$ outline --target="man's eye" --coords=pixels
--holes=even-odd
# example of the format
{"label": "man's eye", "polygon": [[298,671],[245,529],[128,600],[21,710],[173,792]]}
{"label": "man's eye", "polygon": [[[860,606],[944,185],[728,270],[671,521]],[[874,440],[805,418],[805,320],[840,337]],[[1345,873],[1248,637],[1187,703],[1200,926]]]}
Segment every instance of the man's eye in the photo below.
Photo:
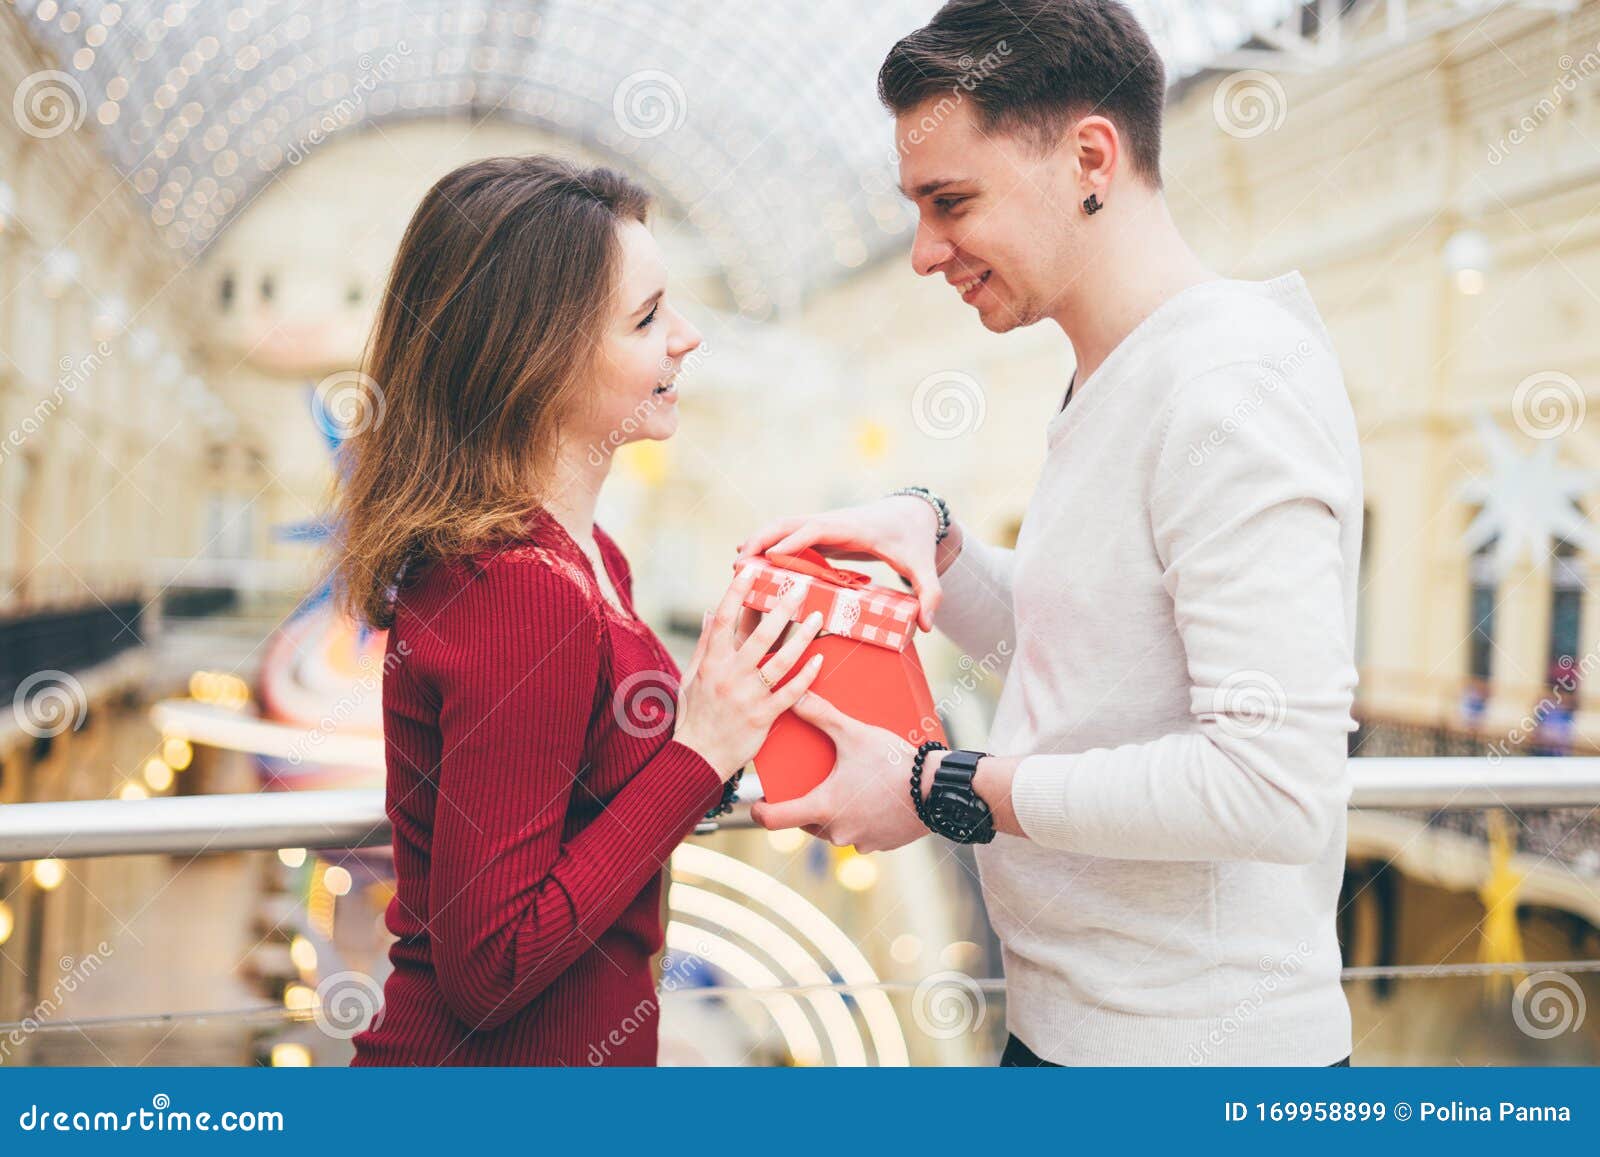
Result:
{"label": "man's eye", "polygon": [[655,319],[660,306],[658,302],[641,321],[636,328],[641,330],[647,328]]}
{"label": "man's eye", "polygon": [[936,198],[934,204],[942,212],[947,212],[956,206],[966,201],[969,198],[963,197],[943,197]]}

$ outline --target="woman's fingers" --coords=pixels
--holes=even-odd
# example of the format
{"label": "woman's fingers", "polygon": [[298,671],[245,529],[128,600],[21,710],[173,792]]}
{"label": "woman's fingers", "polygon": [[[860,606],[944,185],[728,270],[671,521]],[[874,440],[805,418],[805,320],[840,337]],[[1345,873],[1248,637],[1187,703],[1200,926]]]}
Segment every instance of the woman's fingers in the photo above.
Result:
{"label": "woman's fingers", "polygon": [[755,568],[748,566],[740,570],[729,585],[713,614],[712,628],[709,632],[713,644],[725,641],[730,645],[734,644],[734,632],[742,605],[754,582]]}
{"label": "woman's fingers", "polygon": [[813,612],[804,620],[796,624],[782,646],[763,662],[757,656],[757,661],[769,681],[775,685],[783,679],[800,659],[803,653],[821,629],[824,619],[820,612]]}
{"label": "woman's fingers", "polygon": [[689,663],[683,673],[680,683],[685,685],[692,682],[699,667],[704,658],[710,634],[709,629],[712,619],[712,612],[708,610],[703,614],[702,623],[702,629]]}
{"label": "woman's fingers", "polygon": [[777,640],[783,630],[792,620],[793,615],[803,605],[806,587],[798,583],[781,598],[776,606],[765,614],[739,646],[738,653],[741,659],[756,665]]}
{"label": "woman's fingers", "polygon": [[822,664],[822,655],[814,655],[801,668],[794,677],[773,692],[772,703],[774,717],[794,707],[807,693],[820,672]]}

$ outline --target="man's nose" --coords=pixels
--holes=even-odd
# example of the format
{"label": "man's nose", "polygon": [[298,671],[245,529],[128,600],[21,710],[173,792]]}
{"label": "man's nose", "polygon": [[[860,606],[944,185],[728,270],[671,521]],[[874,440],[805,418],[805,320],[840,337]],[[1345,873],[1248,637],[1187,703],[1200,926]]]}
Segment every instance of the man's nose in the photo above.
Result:
{"label": "man's nose", "polygon": [[914,270],[919,275],[926,276],[931,274],[941,265],[950,259],[955,248],[928,226],[919,223],[913,244],[911,257]]}

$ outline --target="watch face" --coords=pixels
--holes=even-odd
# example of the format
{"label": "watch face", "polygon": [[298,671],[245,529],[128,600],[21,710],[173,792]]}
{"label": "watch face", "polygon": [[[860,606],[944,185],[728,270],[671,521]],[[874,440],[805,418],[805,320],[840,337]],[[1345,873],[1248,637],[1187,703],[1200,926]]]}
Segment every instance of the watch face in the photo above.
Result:
{"label": "watch face", "polygon": [[948,831],[958,829],[964,831],[970,827],[973,818],[971,807],[964,801],[946,796],[936,796],[930,803],[931,814],[941,828]]}

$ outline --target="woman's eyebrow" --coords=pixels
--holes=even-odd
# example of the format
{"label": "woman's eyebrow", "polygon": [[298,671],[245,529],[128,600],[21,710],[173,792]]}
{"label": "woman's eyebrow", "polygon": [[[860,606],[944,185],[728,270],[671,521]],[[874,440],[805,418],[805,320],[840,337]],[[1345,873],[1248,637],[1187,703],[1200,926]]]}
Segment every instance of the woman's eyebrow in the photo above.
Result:
{"label": "woman's eyebrow", "polygon": [[664,296],[664,289],[658,289],[651,296],[646,299],[633,311],[633,315],[638,315],[647,312]]}

